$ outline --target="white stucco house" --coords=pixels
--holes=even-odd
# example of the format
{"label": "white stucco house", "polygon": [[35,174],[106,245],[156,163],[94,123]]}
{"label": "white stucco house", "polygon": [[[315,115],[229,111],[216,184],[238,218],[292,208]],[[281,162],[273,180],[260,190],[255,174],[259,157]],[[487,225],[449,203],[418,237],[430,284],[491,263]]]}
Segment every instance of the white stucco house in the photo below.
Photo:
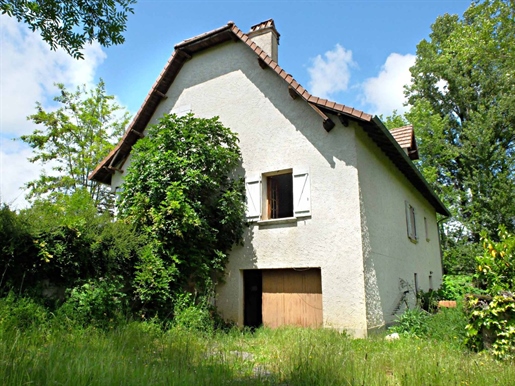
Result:
{"label": "white stucco house", "polygon": [[391,323],[407,302],[413,302],[415,292],[440,286],[442,272],[437,215],[449,216],[447,210],[412,163],[417,151],[411,126],[390,133],[378,118],[346,106],[313,96],[278,65],[279,35],[272,19],[252,27],[246,35],[233,23],[179,43],[118,145],[89,177],[117,188],[123,183],[123,171],[129,166],[131,146],[143,136],[147,126],[156,122],[163,114],[192,112],[199,117],[219,116],[222,123],[238,134],[243,158],[243,171],[246,182],[249,226],[246,231],[244,246],[234,248],[230,255],[225,283],[218,286],[216,304],[223,316],[241,325],[256,326],[262,324],[273,327],[285,324],[334,327],[362,338],[370,330]]}

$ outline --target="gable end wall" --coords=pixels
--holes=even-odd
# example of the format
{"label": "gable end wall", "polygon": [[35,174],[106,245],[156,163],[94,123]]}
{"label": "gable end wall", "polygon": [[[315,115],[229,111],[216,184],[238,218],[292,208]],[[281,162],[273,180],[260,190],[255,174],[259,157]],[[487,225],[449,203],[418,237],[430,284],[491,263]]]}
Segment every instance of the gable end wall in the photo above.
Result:
{"label": "gable end wall", "polygon": [[[358,175],[357,168],[356,132],[361,130],[355,122],[346,128],[335,119],[336,125],[329,134],[323,129],[321,118],[300,97],[294,100],[289,96],[287,84],[273,71],[260,68],[254,53],[242,43],[229,42],[196,54],[185,64],[151,119],[151,123],[156,123],[160,115],[188,105],[196,116],[208,118],[218,115],[222,123],[238,134],[244,162],[239,172],[243,177],[285,169],[301,169],[309,171],[311,182],[311,216],[293,223],[278,225],[251,224],[245,235],[245,247],[236,247],[231,253],[224,284],[218,287],[217,306],[225,318],[243,325],[243,269],[299,268],[321,268],[324,326],[346,330],[356,336],[365,336],[367,332]],[[120,183],[122,174],[117,173],[113,179],[113,186]],[[123,168],[128,168],[129,159]]]}

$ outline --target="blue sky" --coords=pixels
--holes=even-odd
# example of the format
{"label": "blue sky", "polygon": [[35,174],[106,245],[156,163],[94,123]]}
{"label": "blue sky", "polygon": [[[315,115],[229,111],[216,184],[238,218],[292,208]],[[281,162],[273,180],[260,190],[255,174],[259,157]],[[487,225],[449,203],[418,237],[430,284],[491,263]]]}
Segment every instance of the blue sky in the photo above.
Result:
{"label": "blue sky", "polygon": [[39,101],[47,108],[53,108],[54,82],[61,82],[72,88],[81,84],[93,85],[102,77],[109,93],[115,95],[118,102],[134,114],[139,108],[150,88],[163,68],[178,42],[224,25],[232,20],[245,33],[254,24],[273,18],[280,35],[279,64],[312,93],[375,114],[390,114],[395,109],[404,111],[402,86],[409,81],[409,66],[413,63],[417,44],[429,36],[431,25],[438,16],[446,13],[462,15],[471,1],[396,1],[392,0],[370,1],[206,1],[140,0],[135,6],[135,14],[129,16],[125,44],[106,48],[94,44],[85,50],[86,60],[80,61],[72,60],[62,51],[54,52],[24,26],[5,16],[0,16],[0,200],[20,209],[27,205],[21,185],[37,177],[42,167],[26,162],[31,150],[26,145],[10,140],[37,128],[25,118],[34,112],[35,101]]}

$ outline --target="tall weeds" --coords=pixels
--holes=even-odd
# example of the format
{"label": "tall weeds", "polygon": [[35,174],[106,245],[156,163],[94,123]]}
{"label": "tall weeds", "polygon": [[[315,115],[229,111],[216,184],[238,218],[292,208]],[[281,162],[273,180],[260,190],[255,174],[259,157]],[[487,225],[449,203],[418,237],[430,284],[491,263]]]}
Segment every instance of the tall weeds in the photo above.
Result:
{"label": "tall weeds", "polygon": [[334,330],[286,328],[272,330],[261,327],[254,332],[236,329],[223,332],[218,330],[206,331],[188,328],[180,324],[165,328],[158,320],[142,321],[127,321],[100,328],[74,323],[59,314],[53,315],[34,303],[0,298],[0,384],[9,386],[29,384],[48,385],[308,385],[515,385],[515,363],[498,361],[486,354],[471,353],[457,343],[459,336],[450,327],[460,320],[457,311],[446,311],[431,319],[426,335],[420,338],[404,336],[395,341],[386,341],[382,333],[367,339],[353,339]]}

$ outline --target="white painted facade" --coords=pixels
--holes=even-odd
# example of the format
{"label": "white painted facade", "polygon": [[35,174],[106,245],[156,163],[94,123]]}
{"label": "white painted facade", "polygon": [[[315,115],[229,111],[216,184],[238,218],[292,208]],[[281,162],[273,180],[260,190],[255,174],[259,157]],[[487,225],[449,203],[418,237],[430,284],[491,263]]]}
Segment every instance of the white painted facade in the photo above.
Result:
{"label": "white painted facade", "polygon": [[[367,135],[360,130],[357,134],[356,149],[357,147],[361,208],[361,221],[363,240],[363,254],[365,274],[368,328],[373,329],[393,322],[396,314],[402,313],[405,306],[404,299],[413,307],[416,290],[436,289],[440,286],[442,278],[439,238],[435,209],[427,202]],[[411,205],[415,210],[417,241],[408,238],[406,205]],[[404,291],[410,292],[403,296]]]}
{"label": "white painted facade", "polygon": [[[230,255],[225,283],[218,286],[216,305],[224,318],[243,325],[243,270],[256,269],[317,267],[321,269],[324,326],[345,330],[358,337],[366,336],[368,329],[390,323],[395,300],[399,294],[399,278],[413,285],[414,272],[419,276],[419,288],[428,289],[429,272],[433,272],[433,287],[438,287],[441,279],[441,267],[435,211],[353,120],[346,128],[335,119],[336,125],[329,133],[324,130],[319,115],[300,98],[292,99],[288,92],[288,86],[273,70],[260,68],[253,50],[241,42],[228,42],[195,54],[182,68],[149,122],[154,124],[164,114],[179,109],[190,109],[197,117],[210,118],[215,116],[238,135],[243,158],[241,174],[248,178],[258,178],[265,173],[287,170],[308,172],[309,178],[309,214],[298,218],[252,222],[245,234],[244,246],[234,248]],[[406,235],[405,200],[416,207],[419,240],[415,245]],[[113,190],[122,184],[123,175],[116,171],[112,178]],[[430,241],[425,240],[423,219],[425,215],[429,227]],[[126,170],[130,162],[130,157],[122,167]]]}

